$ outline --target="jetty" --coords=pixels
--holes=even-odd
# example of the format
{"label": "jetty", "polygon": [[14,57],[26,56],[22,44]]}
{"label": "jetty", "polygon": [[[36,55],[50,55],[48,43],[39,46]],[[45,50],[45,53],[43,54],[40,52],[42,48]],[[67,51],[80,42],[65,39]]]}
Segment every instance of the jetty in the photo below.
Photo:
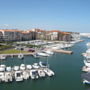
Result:
{"label": "jetty", "polygon": [[54,52],[67,54],[72,54],[74,52],[65,50],[59,49],[61,50],[51,50]]}

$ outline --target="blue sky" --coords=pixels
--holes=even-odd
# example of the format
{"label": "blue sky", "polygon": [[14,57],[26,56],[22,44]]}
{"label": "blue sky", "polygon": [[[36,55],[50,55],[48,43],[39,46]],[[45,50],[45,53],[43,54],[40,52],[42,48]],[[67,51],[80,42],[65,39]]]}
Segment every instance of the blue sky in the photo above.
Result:
{"label": "blue sky", "polygon": [[81,32],[90,32],[90,0],[0,0],[0,27],[3,28],[18,28],[23,30],[28,29],[34,28],[38,28],[50,30],[52,29],[54,30],[56,29],[64,31]]}

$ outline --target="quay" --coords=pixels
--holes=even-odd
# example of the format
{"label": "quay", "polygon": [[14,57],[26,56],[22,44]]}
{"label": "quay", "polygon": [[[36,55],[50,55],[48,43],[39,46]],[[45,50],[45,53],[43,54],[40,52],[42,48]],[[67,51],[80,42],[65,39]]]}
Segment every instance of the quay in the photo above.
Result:
{"label": "quay", "polygon": [[[0,54],[2,56],[7,56],[5,57],[12,56],[17,56],[21,53],[17,53],[13,54],[14,53],[10,54]],[[27,56],[35,54],[33,53],[22,53],[23,55],[27,55]]]}
{"label": "quay", "polygon": [[67,54],[72,54],[74,52],[65,50],[59,49],[61,50],[51,50],[54,52]]}

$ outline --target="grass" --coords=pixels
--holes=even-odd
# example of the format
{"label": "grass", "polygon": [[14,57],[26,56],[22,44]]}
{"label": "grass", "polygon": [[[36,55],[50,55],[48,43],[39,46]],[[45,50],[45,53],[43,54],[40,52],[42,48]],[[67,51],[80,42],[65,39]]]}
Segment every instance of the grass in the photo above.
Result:
{"label": "grass", "polygon": [[23,53],[29,53],[26,51],[22,51],[14,49],[12,49],[8,50],[0,51],[0,54],[10,54]]}

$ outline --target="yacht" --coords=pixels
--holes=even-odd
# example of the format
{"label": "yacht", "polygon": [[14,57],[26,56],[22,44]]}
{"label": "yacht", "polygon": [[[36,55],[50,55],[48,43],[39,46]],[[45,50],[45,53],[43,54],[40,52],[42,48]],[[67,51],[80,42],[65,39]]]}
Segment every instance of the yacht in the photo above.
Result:
{"label": "yacht", "polygon": [[15,80],[18,81],[23,81],[23,78],[22,71],[15,71]]}
{"label": "yacht", "polygon": [[48,68],[45,68],[44,71],[48,76],[53,76],[54,74],[54,72]]}

